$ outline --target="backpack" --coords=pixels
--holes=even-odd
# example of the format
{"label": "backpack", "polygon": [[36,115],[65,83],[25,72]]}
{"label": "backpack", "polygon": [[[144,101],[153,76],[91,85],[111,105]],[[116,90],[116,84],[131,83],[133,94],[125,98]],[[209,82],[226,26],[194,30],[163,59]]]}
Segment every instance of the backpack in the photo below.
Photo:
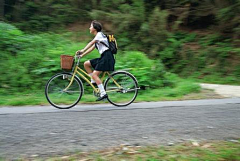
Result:
{"label": "backpack", "polygon": [[112,35],[104,35],[106,36],[108,40],[109,46],[103,42],[99,42],[101,43],[107,47],[109,48],[112,53],[113,54],[117,54],[117,48],[118,50],[117,43],[117,42],[114,36],[115,35],[110,34]]}

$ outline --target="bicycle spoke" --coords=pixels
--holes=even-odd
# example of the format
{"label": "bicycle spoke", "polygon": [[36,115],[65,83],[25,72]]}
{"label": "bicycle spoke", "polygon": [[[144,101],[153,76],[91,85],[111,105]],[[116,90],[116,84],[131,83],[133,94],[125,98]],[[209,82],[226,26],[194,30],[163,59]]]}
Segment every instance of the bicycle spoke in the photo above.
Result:
{"label": "bicycle spoke", "polygon": [[70,87],[65,91],[64,91],[66,87],[68,87],[69,84],[71,79],[72,77],[70,74],[57,74],[51,78],[47,84],[45,91],[46,96],[49,102],[49,103],[58,108],[63,109],[70,108],[76,104],[77,104],[80,99],[82,95],[82,85],[75,77]]}
{"label": "bicycle spoke", "polygon": [[[133,102],[135,99],[137,95],[138,87],[137,83],[135,79],[131,74],[124,72],[120,72],[118,73],[114,73],[116,74],[112,75],[112,78],[110,78],[106,81],[105,86],[106,90],[108,94],[108,98],[109,102],[117,106],[125,106]],[[116,81],[121,87],[120,89],[114,81]]]}
{"label": "bicycle spoke", "polygon": [[71,91],[67,90],[66,93],[79,93],[79,91]]}

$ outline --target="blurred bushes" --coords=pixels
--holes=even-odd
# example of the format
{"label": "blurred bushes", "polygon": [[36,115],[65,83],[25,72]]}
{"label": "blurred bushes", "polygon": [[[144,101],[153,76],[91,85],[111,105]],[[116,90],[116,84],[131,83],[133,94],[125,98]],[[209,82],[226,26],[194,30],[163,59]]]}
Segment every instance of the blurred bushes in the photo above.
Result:
{"label": "blurred bushes", "polygon": [[67,46],[70,46],[71,42],[64,39],[60,36],[55,34],[48,34],[48,33],[36,35],[32,35],[26,34],[19,30],[13,26],[5,23],[0,23],[1,32],[0,36],[1,60],[0,66],[1,70],[1,75],[0,79],[1,83],[0,87],[7,89],[6,92],[15,91],[19,91],[21,92],[26,90],[34,90],[43,88],[45,82],[51,74],[51,72],[55,72],[59,71],[60,55],[64,53],[69,51]]}
{"label": "blurred bushes", "polygon": [[224,38],[224,36],[219,34],[200,35],[185,33],[187,32],[176,32],[170,36],[167,40],[169,45],[163,51],[159,53],[160,58],[168,71],[179,74],[184,77],[191,77],[199,79],[203,79],[204,81],[216,83],[223,83],[238,84],[240,83],[239,78],[240,56],[240,48],[234,46],[231,40]]}
{"label": "blurred bushes", "polygon": [[[210,0],[212,1],[206,0],[199,1],[193,0],[186,0],[182,1],[178,0],[147,0],[143,1],[135,0],[67,0],[69,1],[59,0],[31,1],[10,0],[5,2],[4,15],[4,20],[16,23],[17,26],[26,31],[45,31],[58,29],[72,23],[78,22],[83,23],[89,22],[93,19],[95,19],[114,24],[114,28],[110,31],[120,35],[119,40],[119,44],[127,50],[140,50],[146,53],[155,55],[158,52],[163,50],[165,39],[166,41],[166,30],[175,31],[182,28],[195,29],[208,29],[209,27],[213,27],[215,31],[226,34],[227,37],[231,37],[235,41],[239,40],[240,26],[239,22],[240,0]],[[154,41],[160,46],[153,45]]]}
{"label": "blurred bushes", "polygon": [[[37,1],[25,1],[11,0],[6,2],[5,11],[5,20],[14,23],[24,31],[31,32],[58,30],[69,24],[77,23],[82,25],[88,23],[93,19],[96,19],[103,23],[105,33],[112,33],[116,35],[119,48],[124,51],[140,51],[146,54],[149,58],[158,60],[158,64],[163,65],[170,71],[185,76],[195,75],[193,76],[202,79],[209,75],[216,75],[222,78],[226,77],[235,78],[230,80],[239,80],[239,50],[240,22],[239,18],[240,6],[240,0],[234,0],[229,1],[225,0],[205,0],[201,1],[189,0],[182,1],[178,0],[171,1],[147,0],[143,1],[135,0],[74,0],[67,1],[57,0],[47,0],[43,2]],[[17,46],[22,46],[23,44],[19,45],[14,45],[6,50],[16,50]],[[33,36],[34,37],[42,37],[42,34]],[[10,39],[8,42],[14,41]],[[14,51],[10,52],[14,55]],[[54,50],[51,52],[58,52]]]}
{"label": "blurred bushes", "polygon": [[89,18],[88,12],[91,8],[91,1],[85,1],[83,6],[83,1],[73,0],[69,1],[59,0],[34,1],[32,1],[8,0],[10,1],[5,1],[6,5],[4,10],[8,13],[5,14],[5,19],[9,21],[14,22],[17,26],[26,31],[33,31],[35,32],[52,30],[61,28],[70,23],[78,21],[84,21]]}
{"label": "blurred bushes", "polygon": [[[153,88],[166,87],[172,88],[177,86],[182,80],[176,75],[169,72],[177,73],[185,77],[189,77],[198,78],[218,83],[217,80],[227,83],[237,83],[240,79],[240,65],[239,61],[240,57],[240,50],[232,45],[230,40],[226,40],[220,35],[199,36],[195,34],[191,34],[180,32],[173,34],[169,34],[166,43],[167,47],[161,52],[156,53],[159,59],[149,59],[145,53],[138,51],[120,51],[117,57],[116,70],[127,70],[135,75],[138,80],[140,86]],[[65,37],[70,37],[68,33],[60,35],[52,33],[32,34],[27,34],[9,24],[1,22],[0,27],[1,31],[0,36],[1,59],[0,64],[1,73],[0,82],[0,93],[27,92],[37,90],[43,90],[48,79],[54,74],[61,71],[60,66],[60,54],[66,54],[73,55],[79,49],[83,48],[86,44],[73,42]],[[94,52],[81,60],[83,61],[94,58],[100,56],[96,50]]]}
{"label": "blurred bushes", "polygon": [[[168,11],[162,10],[157,6],[153,8],[152,12],[153,13],[146,17],[145,9],[145,5],[144,1],[133,0],[131,3],[122,3],[120,0],[117,5],[115,4],[112,6],[109,12],[106,11],[104,1],[101,2],[98,8],[91,11],[90,15],[93,19],[97,19],[101,21],[108,21],[112,23],[114,27],[114,31],[110,31],[117,35],[119,47],[125,50],[134,50],[141,51],[145,53],[152,58],[156,57],[157,53],[162,50],[167,46],[165,42],[168,37],[167,24]],[[115,8],[115,12],[110,12]]]}
{"label": "blurred bushes", "polygon": [[164,65],[158,60],[152,60],[147,57],[144,53],[137,51],[125,51],[123,56],[121,56],[121,60],[117,58],[117,62],[116,69],[125,70],[126,70],[132,73],[137,79],[140,86],[143,86],[152,88],[156,88],[166,86],[173,87],[175,84],[174,80],[175,81],[176,79],[171,80],[170,75],[174,75],[173,74],[167,73],[164,68]]}
{"label": "blurred bushes", "polygon": [[[83,48],[85,44],[74,43],[65,38],[57,34],[49,33],[34,35],[27,34],[21,31],[12,25],[1,22],[0,27],[2,31],[0,35],[1,60],[0,65],[1,70],[0,85],[1,89],[0,92],[3,93],[26,92],[37,90],[44,90],[46,82],[54,73],[61,72],[60,65],[60,55],[63,54],[73,55],[77,50]],[[120,70],[124,69],[128,70],[136,76],[140,86],[148,86],[151,88],[156,88],[165,86],[174,87],[176,82],[175,81],[177,77],[172,74],[165,71],[164,66],[159,60],[150,60],[144,53],[136,51],[129,51],[121,52],[121,50],[117,56],[116,70]],[[99,57],[97,50],[82,59],[82,62],[89,59]],[[80,67],[83,67],[82,63]]]}

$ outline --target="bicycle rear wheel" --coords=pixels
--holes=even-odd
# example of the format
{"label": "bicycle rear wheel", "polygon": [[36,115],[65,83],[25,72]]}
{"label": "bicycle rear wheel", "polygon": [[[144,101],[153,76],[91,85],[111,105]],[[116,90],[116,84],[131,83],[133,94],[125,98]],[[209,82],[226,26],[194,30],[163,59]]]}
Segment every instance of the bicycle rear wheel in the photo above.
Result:
{"label": "bicycle rear wheel", "polygon": [[72,83],[70,87],[66,89],[66,88],[69,84],[72,77],[72,74],[68,73],[61,73],[54,75],[47,83],[45,89],[45,94],[48,101],[51,105],[57,108],[62,109],[68,109],[76,105],[80,100],[82,96],[83,92],[83,86],[81,81],[75,76]]}
{"label": "bicycle rear wheel", "polygon": [[127,72],[123,71],[119,71],[114,73],[108,78],[107,79],[104,86],[106,91],[108,95],[108,101],[112,104],[116,106],[126,106],[130,104],[136,99],[138,92],[138,84],[136,78],[131,74]]}

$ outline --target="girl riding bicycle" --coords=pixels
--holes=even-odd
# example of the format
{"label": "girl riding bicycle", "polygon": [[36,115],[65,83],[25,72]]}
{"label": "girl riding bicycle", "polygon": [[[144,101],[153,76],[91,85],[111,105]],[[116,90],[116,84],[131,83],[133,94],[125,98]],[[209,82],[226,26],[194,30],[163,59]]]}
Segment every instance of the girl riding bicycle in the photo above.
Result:
{"label": "girl riding bicycle", "polygon": [[[89,29],[91,34],[95,35],[94,39],[88,43],[86,47],[84,49],[80,50],[79,50],[75,53],[81,57],[82,57],[86,55],[92,51],[96,48],[97,48],[100,54],[100,58],[97,58],[84,62],[84,67],[87,72],[93,79],[91,79],[91,83],[96,83],[98,87],[100,90],[100,97],[95,101],[100,101],[108,97],[105,90],[101,80],[98,76],[104,71],[114,71],[115,60],[113,55],[112,53],[107,46],[109,46],[108,40],[106,36],[101,32],[102,30],[102,26],[98,21],[94,20],[95,21],[92,21]],[[94,70],[91,69],[93,68]]]}

